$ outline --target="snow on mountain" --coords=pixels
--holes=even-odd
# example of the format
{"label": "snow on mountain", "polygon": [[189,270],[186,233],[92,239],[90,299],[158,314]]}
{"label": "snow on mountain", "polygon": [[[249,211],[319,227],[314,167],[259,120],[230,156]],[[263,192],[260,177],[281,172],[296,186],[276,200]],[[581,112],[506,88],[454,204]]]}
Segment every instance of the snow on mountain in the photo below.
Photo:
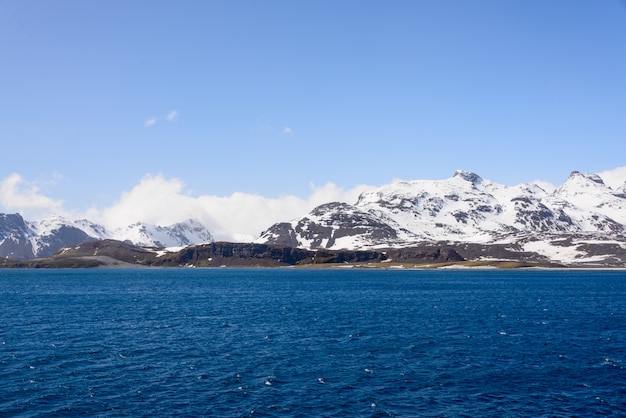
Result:
{"label": "snow on mountain", "polygon": [[368,246],[374,243],[399,243],[409,238],[403,231],[399,231],[399,225],[395,225],[391,219],[380,219],[379,215],[361,210],[355,206],[337,202],[321,205],[314,209],[308,216],[290,223],[282,223],[276,224],[266,231],[265,235],[270,242],[287,246],[313,248],[358,248]]}
{"label": "snow on mountain", "polygon": [[104,226],[94,223],[86,219],[79,219],[81,220],[76,220],[71,223],[75,226],[83,231],[88,235],[92,237],[95,237],[99,239],[104,239],[108,237],[108,233]]}
{"label": "snow on mountain", "polygon": [[[291,221],[291,225],[295,234],[290,234],[301,246],[315,248],[341,248],[339,244],[350,244],[342,227],[350,222],[352,239],[357,248],[371,246],[399,246],[422,241],[456,241],[482,243],[491,242],[498,236],[506,236],[514,232],[538,228],[557,231],[561,229],[557,217],[541,204],[541,200],[547,193],[539,186],[532,184],[508,187],[485,180],[473,173],[458,170],[452,178],[444,180],[418,180],[407,182],[396,182],[362,194],[354,206],[322,205],[300,220]],[[276,241],[275,230],[264,234],[260,240]],[[309,237],[317,231],[317,240],[311,241]],[[379,231],[385,229],[386,233],[374,233],[373,226]],[[325,231],[332,234],[324,237],[319,234]],[[359,213],[356,218],[350,216],[350,212]],[[328,213],[328,207],[334,214]],[[334,222],[341,219],[341,224]]]}
{"label": "snow on mountain", "polygon": [[568,208],[572,217],[584,232],[598,230],[606,232],[623,232],[624,225],[626,225],[626,199],[623,193],[614,190],[605,184],[600,176],[593,174],[585,174],[575,171],[570,176],[546,201],[555,206],[563,206],[563,209]]}
{"label": "snow on mountain", "polygon": [[[280,244],[294,247],[340,249],[401,248],[423,243],[443,243],[456,244],[485,253],[496,248],[502,256],[513,251],[530,253],[559,262],[594,262],[618,265],[626,258],[626,170],[622,168],[596,174],[587,174],[574,171],[562,185],[555,186],[539,181],[510,187],[487,180],[474,173],[458,170],[450,179],[398,181],[361,194],[354,204],[331,202],[318,206],[304,217],[270,226],[255,242]],[[26,221],[18,214],[0,214],[0,257],[27,259],[50,255],[61,247],[97,239],[114,239],[141,246],[162,247],[177,247],[212,242],[213,238],[203,225],[193,220],[165,226],[139,223],[111,230],[87,220],[70,221],[58,216],[36,221]]]}
{"label": "snow on mountain", "polygon": [[9,257],[15,259],[26,259],[34,257],[33,245],[31,240],[35,233],[25,222],[19,214],[0,214],[0,257]]}
{"label": "snow on mountain", "polygon": [[29,237],[33,251],[33,257],[50,256],[61,247],[85,242],[93,239],[93,237],[72,223],[59,216],[55,216],[42,220],[26,222],[33,234]]}
{"label": "snow on mountain", "polygon": [[0,214],[0,257],[18,259],[29,259],[40,257],[50,256],[61,247],[73,245],[92,240],[113,239],[140,246],[153,247],[179,247],[212,242],[213,238],[209,231],[201,224],[193,219],[167,226],[161,226],[138,223],[110,231],[102,226],[86,220],[71,221],[59,216],[33,221],[26,221],[18,214]]}
{"label": "snow on mountain", "polygon": [[188,221],[175,224],[168,226],[159,226],[142,223],[136,223],[123,228],[118,228],[106,234],[106,238],[114,239],[131,243],[138,246],[155,247],[177,247],[212,242],[214,237],[198,222],[193,220]]}
{"label": "snow on mountain", "polygon": [[[262,234],[257,242],[288,244],[308,248],[353,249],[392,247],[404,247],[424,242],[473,243],[483,244],[533,242],[576,235],[588,237],[587,241],[579,240],[577,245],[593,240],[626,242],[626,194],[605,184],[599,175],[573,172],[559,188],[546,190],[539,181],[510,187],[483,179],[475,173],[459,170],[451,178],[443,180],[420,180],[396,182],[361,194],[355,204],[331,203],[318,207],[302,218],[274,225]],[[550,253],[548,247],[535,244],[534,248],[542,248],[543,253]],[[553,253],[564,253],[563,247],[557,244]],[[575,251],[570,251],[571,257],[583,257]]]}

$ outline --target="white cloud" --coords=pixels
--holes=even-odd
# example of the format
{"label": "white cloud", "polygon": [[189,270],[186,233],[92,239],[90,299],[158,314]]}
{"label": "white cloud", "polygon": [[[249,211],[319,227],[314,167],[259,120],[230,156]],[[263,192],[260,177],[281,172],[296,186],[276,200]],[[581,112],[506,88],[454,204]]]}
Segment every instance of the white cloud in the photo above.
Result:
{"label": "white cloud", "polygon": [[626,166],[622,166],[624,167],[619,167],[612,170],[609,170],[598,173],[598,174],[603,180],[609,186],[614,189],[619,189],[626,181]]}
{"label": "white cloud", "polygon": [[[28,219],[30,217],[47,216],[51,214],[65,215],[63,208],[63,202],[60,200],[55,200],[42,194],[39,187],[36,183],[24,180],[19,174],[14,173],[0,181],[0,204],[6,211],[10,212],[14,211],[18,212]],[[55,175],[55,181],[59,176]]]}
{"label": "white cloud", "polygon": [[174,121],[178,116],[178,111],[176,110],[171,110],[166,116],[166,120],[172,122],[170,121]]}
{"label": "white cloud", "polygon": [[135,186],[129,191],[122,192],[119,200],[109,207],[101,209],[94,208],[90,210],[86,217],[104,225],[109,228],[121,227],[138,222],[143,222],[161,225],[168,225],[189,218],[193,211],[187,205],[191,203],[192,198],[182,194],[183,183],[177,179],[168,180],[160,176],[147,175]]}
{"label": "white cloud", "polygon": [[288,135],[293,134],[293,130],[289,127],[285,126],[284,128],[283,126],[282,133]]}
{"label": "white cloud", "polygon": [[69,219],[87,219],[100,224],[109,230],[127,226],[137,222],[142,222],[164,226],[187,220],[191,218],[200,221],[212,234],[216,240],[229,241],[250,241],[256,238],[266,229],[275,223],[288,221],[305,215],[316,206],[333,201],[355,203],[360,193],[373,187],[362,185],[346,190],[332,183],[321,186],[310,185],[309,195],[304,198],[292,195],[270,198],[255,194],[237,192],[227,196],[205,195],[193,196],[186,192],[184,183],[179,179],[165,177],[161,175],[146,175],[131,190],[122,192],[118,200],[108,207],[94,207],[82,213],[65,211],[62,201],[53,199],[44,195],[36,183],[25,181],[19,174],[12,174],[0,182],[0,207],[9,212],[15,211],[20,213],[28,220],[39,220],[54,214],[61,215]]}
{"label": "white cloud", "polygon": [[257,194],[235,193],[229,196],[202,195],[195,197],[185,193],[183,181],[176,179],[168,179],[159,175],[147,175],[131,190],[123,193],[118,201],[110,207],[102,209],[93,209],[83,216],[112,229],[138,222],[145,222],[160,225],[167,225],[193,218],[204,224],[217,240],[230,241],[250,241],[258,237],[260,233],[275,223],[286,221],[305,215],[316,206],[333,201],[340,201],[354,203],[361,192],[373,188],[369,186],[358,186],[348,191],[329,182],[322,187],[312,186],[310,195],[306,198],[289,195],[273,198],[268,198]]}
{"label": "white cloud", "polygon": [[144,125],[146,127],[150,127],[154,125],[157,121],[157,118],[153,116],[145,120]]}

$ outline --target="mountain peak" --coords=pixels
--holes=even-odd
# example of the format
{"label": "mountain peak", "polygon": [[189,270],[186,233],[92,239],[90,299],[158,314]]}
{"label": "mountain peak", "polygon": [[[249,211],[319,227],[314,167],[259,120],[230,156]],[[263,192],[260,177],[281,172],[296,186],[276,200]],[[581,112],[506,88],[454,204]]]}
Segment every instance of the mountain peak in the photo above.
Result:
{"label": "mountain peak", "polygon": [[0,213],[0,221],[6,222],[19,223],[24,223],[24,220],[20,213],[10,214]]}
{"label": "mountain peak", "polygon": [[461,170],[457,170],[454,175],[453,177],[460,177],[460,178],[473,184],[474,185],[480,184],[483,180],[480,176],[472,172]]}
{"label": "mountain peak", "polygon": [[600,185],[605,185],[605,184],[603,180],[599,175],[595,174],[582,173],[578,171],[572,171],[569,177],[568,176],[568,180],[581,179],[587,180],[596,183]]}

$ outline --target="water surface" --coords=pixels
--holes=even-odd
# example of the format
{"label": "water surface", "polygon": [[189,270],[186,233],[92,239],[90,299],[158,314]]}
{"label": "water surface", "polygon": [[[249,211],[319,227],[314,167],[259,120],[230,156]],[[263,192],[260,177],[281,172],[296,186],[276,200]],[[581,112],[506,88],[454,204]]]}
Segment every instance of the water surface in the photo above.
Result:
{"label": "water surface", "polygon": [[130,270],[0,270],[0,414],[24,416],[65,415],[118,416],[184,415],[189,416],[574,416],[626,415],[626,272],[599,271],[429,271],[263,269],[138,269]]}

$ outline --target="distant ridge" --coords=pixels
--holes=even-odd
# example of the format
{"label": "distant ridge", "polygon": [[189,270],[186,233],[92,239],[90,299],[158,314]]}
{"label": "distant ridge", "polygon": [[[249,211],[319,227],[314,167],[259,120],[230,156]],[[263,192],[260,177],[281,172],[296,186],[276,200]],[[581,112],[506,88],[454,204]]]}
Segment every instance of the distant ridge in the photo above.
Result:
{"label": "distant ridge", "polygon": [[214,241],[211,233],[207,230],[197,221],[191,220],[167,226],[160,226],[141,223],[137,223],[110,231],[99,225],[86,220],[70,221],[58,216],[36,221],[25,221],[20,214],[0,214],[0,258],[7,258],[19,260],[28,260],[33,258],[50,256],[61,248],[94,240],[113,239],[135,245],[151,247],[178,247]]}
{"label": "distant ridge", "polygon": [[[573,171],[564,183],[557,187],[539,182],[532,182],[511,187],[495,183],[471,172],[458,170],[449,179],[400,181],[362,193],[355,203],[330,202],[318,206],[302,217],[270,225],[254,243],[215,243],[211,234],[201,223],[192,219],[166,226],[138,222],[123,228],[109,230],[88,220],[68,221],[59,216],[36,221],[25,221],[20,214],[0,214],[0,259],[24,260],[67,265],[69,255],[91,248],[84,243],[99,241],[109,243],[88,255],[76,255],[90,266],[102,264],[103,248],[118,248],[108,259],[133,265],[250,266],[277,266],[334,263],[425,263],[430,260],[458,263],[465,262],[494,264],[513,263],[533,266],[626,267],[626,182],[620,184],[613,175],[609,186],[599,174],[589,174]],[[304,257],[293,262],[296,253]]]}

